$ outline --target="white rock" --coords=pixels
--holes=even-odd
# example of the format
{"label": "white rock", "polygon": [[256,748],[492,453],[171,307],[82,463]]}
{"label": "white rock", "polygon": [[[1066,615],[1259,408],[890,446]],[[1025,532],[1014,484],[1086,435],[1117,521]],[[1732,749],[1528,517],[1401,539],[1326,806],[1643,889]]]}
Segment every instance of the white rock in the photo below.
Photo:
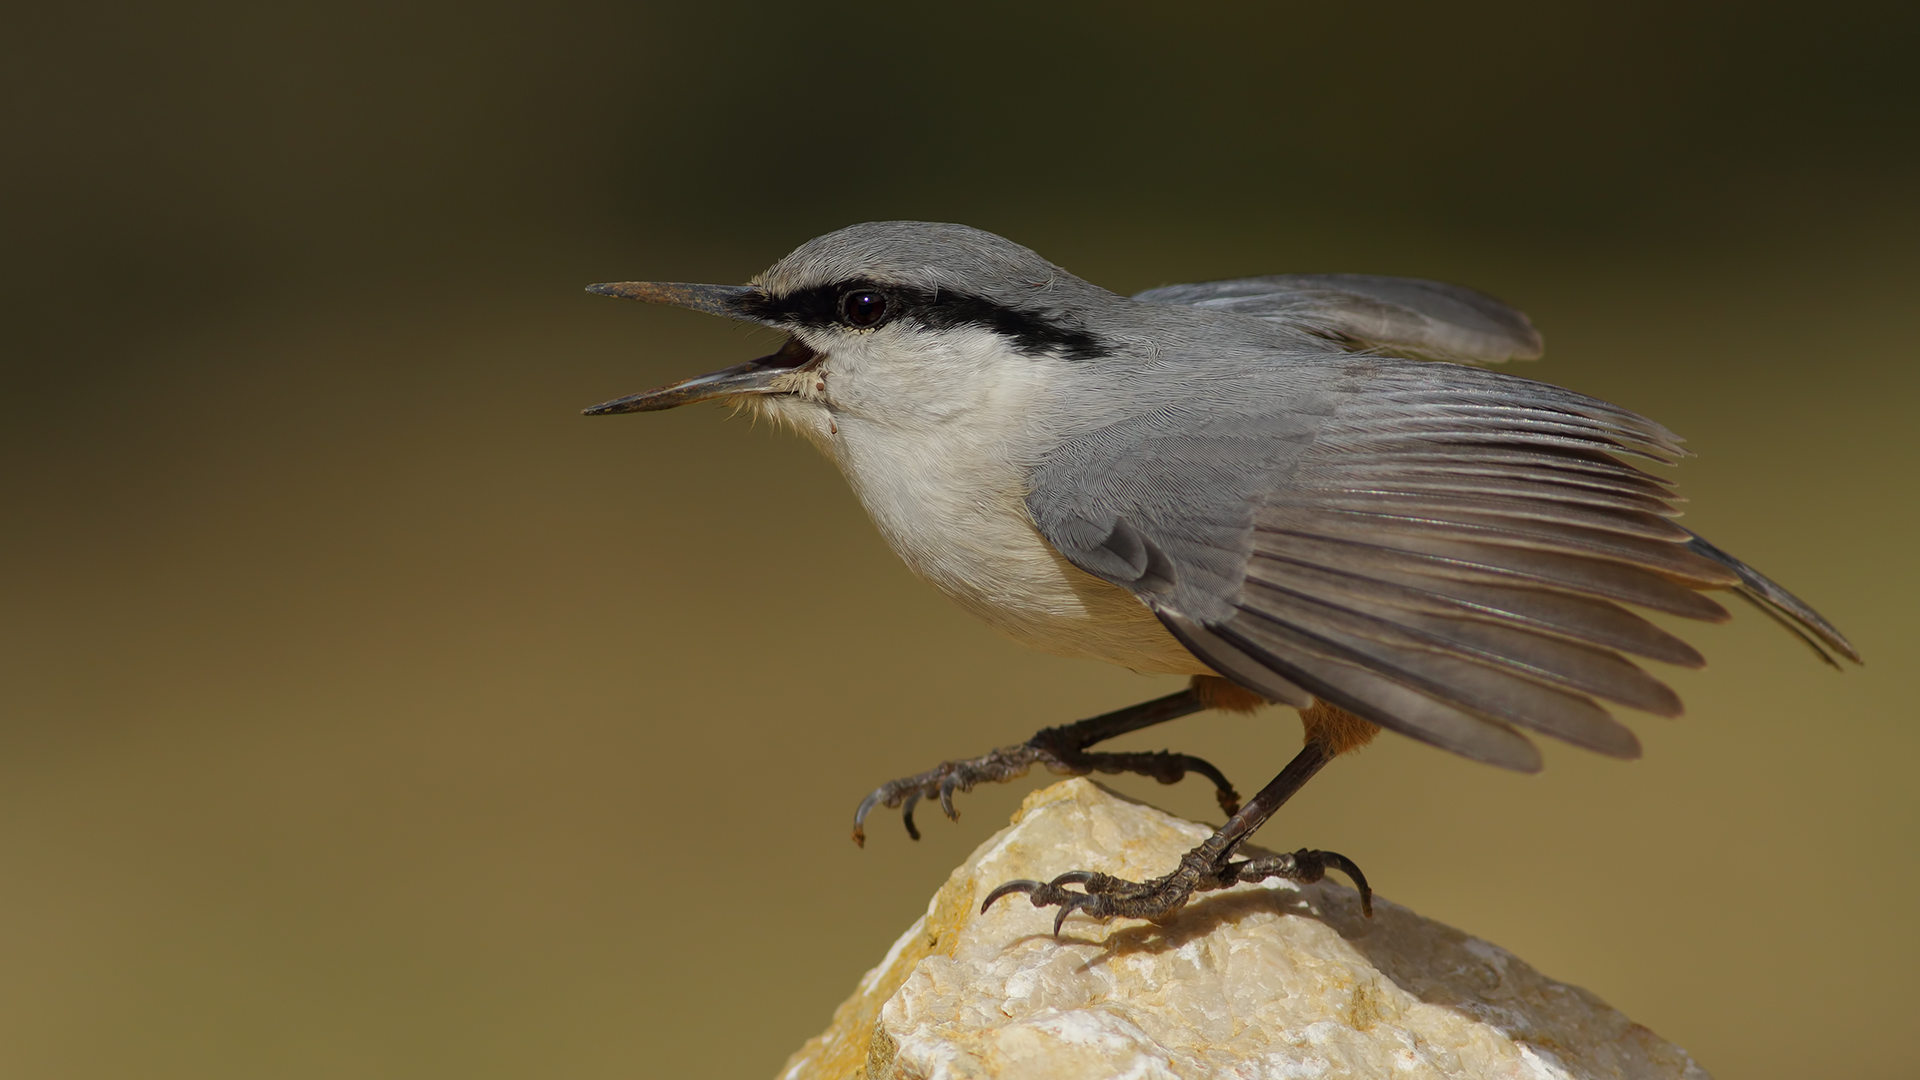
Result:
{"label": "white rock", "polygon": [[1583,990],[1546,979],[1512,954],[1376,897],[1374,919],[1363,918],[1355,892],[1332,882],[1303,887],[1271,882],[1201,896],[1166,923],[1070,917],[1058,940],[1050,934],[1053,909],[1035,909],[1021,896],[1008,897],[982,916],[977,904],[997,884],[1012,878],[1044,879],[1076,867],[1139,879],[1167,871],[1211,830],[1125,799],[1087,780],[1075,779],[1032,793],[1012,822],[955,871],[916,923],[837,1011],[831,1026],[790,1058],[781,1080],[1021,1078],[1072,1080],[1079,1078],[1508,1078],[1538,1080],[1708,1076],[1685,1054]]}

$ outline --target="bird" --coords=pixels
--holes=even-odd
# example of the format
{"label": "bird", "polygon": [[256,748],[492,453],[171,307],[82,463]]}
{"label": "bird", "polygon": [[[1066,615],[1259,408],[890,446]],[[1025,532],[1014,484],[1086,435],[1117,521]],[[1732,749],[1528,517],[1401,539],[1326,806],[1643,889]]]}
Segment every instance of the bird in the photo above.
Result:
{"label": "bird", "polygon": [[[887,783],[865,797],[854,817],[856,843],[876,807],[897,808],[915,840],[914,806],[929,798],[955,819],[954,794],[1044,767],[1059,774],[1138,773],[1169,784],[1193,773],[1211,780],[1227,822],[1162,875],[1139,882],[1081,869],[999,885],[981,907],[1018,893],[1055,912],[1055,935],[1069,916],[1163,918],[1200,893],[1272,878],[1307,883],[1335,869],[1353,880],[1369,915],[1372,890],[1353,859],[1321,849],[1240,858],[1240,845],[1326,764],[1388,730],[1492,766],[1532,773],[1543,766],[1533,733],[1622,759],[1640,756],[1638,739],[1603,703],[1676,717],[1681,699],[1634,659],[1698,668],[1699,651],[1635,609],[1712,623],[1730,618],[1714,592],[1747,601],[1800,637],[1829,666],[1861,656],[1833,625],[1797,597],[1681,524],[1673,482],[1647,470],[1685,457],[1681,439],[1659,423],[1598,399],[1485,366],[1542,356],[1543,338],[1522,312],[1472,288],[1416,279],[1343,273],[1288,274],[1159,287],[1126,297],[1079,278],[1020,244],[963,224],[896,221],[856,224],[808,241],[744,285],[615,281],[588,292],[701,311],[786,334],[772,354],[584,410],[594,416],[663,410],[717,398],[791,427],[836,463],[884,538],[916,575],[1014,641],[1041,651],[1189,678],[1186,689]],[[1300,711],[1304,746],[1265,787],[1244,802],[1219,768],[1190,754],[1092,751],[1104,740],[1208,709],[1249,712],[1273,703]]]}

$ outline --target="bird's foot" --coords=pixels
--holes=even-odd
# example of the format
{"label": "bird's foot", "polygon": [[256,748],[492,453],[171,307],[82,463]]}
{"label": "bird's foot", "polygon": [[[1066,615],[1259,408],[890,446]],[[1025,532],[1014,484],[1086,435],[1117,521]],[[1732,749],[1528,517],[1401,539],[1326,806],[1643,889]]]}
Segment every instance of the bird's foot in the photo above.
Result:
{"label": "bird's foot", "polygon": [[914,809],[923,798],[937,798],[944,813],[951,820],[957,820],[959,815],[953,803],[953,793],[968,791],[982,782],[1006,782],[1025,775],[1034,764],[1045,761],[1043,754],[1030,742],[1000,748],[976,758],[948,761],[931,770],[885,783],[866,796],[856,812],[852,836],[857,845],[865,846],[864,821],[875,807],[901,808],[903,824],[912,839],[920,840],[920,833],[914,821]]}
{"label": "bird's foot", "polygon": [[1230,817],[1239,808],[1239,795],[1217,767],[1199,757],[1169,752],[1092,752],[1084,747],[1107,737],[1083,723],[1045,729],[1024,743],[1003,747],[976,758],[945,762],[930,771],[884,783],[865,798],[857,810],[852,835],[855,842],[864,846],[866,817],[878,806],[901,809],[903,825],[914,840],[921,838],[912,814],[922,799],[937,799],[944,814],[951,820],[959,819],[952,796],[986,782],[1005,782],[1026,775],[1036,763],[1057,774],[1072,775],[1131,773],[1150,777],[1164,784],[1173,784],[1192,772],[1205,776],[1215,784],[1217,802]]}
{"label": "bird's foot", "polygon": [[[1003,896],[1025,892],[1034,907],[1059,906],[1052,932],[1057,936],[1067,917],[1077,911],[1098,919],[1125,917],[1157,920],[1184,907],[1194,893],[1223,889],[1242,882],[1255,882],[1276,877],[1306,885],[1321,880],[1328,869],[1337,869],[1352,879],[1360,895],[1364,914],[1372,917],[1371,891],[1362,872],[1352,861],[1337,853],[1307,849],[1259,859],[1238,860],[1216,854],[1211,841],[1187,853],[1173,872],[1146,882],[1135,882],[1092,871],[1070,871],[1047,882],[1020,880],[1006,882],[994,889],[981,904],[982,914]],[[1067,885],[1079,885],[1082,891],[1070,891]]]}

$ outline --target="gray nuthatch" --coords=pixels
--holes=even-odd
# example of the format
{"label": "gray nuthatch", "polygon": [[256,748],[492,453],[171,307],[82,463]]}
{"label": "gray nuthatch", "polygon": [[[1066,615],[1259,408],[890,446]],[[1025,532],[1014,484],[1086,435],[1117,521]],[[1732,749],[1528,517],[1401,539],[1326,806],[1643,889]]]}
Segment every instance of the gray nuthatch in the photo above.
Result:
{"label": "gray nuthatch", "polygon": [[[1260,860],[1235,860],[1235,848],[1332,757],[1370,741],[1380,726],[1506,769],[1537,770],[1542,760],[1522,728],[1625,759],[1639,755],[1638,741],[1596,698],[1671,717],[1682,710],[1677,695],[1622,654],[1698,668],[1701,654],[1628,606],[1714,622],[1729,616],[1705,591],[1731,590],[1796,632],[1827,662],[1859,656],[1839,632],[1800,600],[1676,522],[1670,484],[1623,460],[1627,455],[1670,464],[1684,453],[1668,429],[1617,406],[1542,383],[1464,365],[1538,357],[1542,340],[1522,313],[1471,289],[1411,279],[1342,274],[1288,275],[1164,287],[1126,298],[1079,279],[1011,241],[961,225],[890,221],[853,226],[808,242],[745,286],[632,283],[593,285],[591,292],[675,305],[769,326],[790,335],[774,354],[587,410],[590,415],[656,410],[717,398],[743,403],[796,429],[836,461],[886,539],[915,572],[986,622],[1032,648],[1194,678],[1187,690],[881,786],[858,808],[854,838],[874,806],[902,807],[910,834],[914,804],[931,796],[953,817],[953,792],[1023,774],[1035,763],[1063,773],[1136,771],[1169,783],[1193,770],[1213,780],[1230,820],[1167,875],[1141,884],[1083,871],[1003,885],[986,900],[1024,891],[1034,903],[1101,917],[1164,915],[1200,891],[1276,876],[1309,882],[1333,867],[1367,885],[1345,857],[1312,849]],[[1190,755],[1089,752],[1101,740],[1212,707],[1246,710],[1273,701],[1301,710],[1306,747],[1244,806],[1217,768]]]}

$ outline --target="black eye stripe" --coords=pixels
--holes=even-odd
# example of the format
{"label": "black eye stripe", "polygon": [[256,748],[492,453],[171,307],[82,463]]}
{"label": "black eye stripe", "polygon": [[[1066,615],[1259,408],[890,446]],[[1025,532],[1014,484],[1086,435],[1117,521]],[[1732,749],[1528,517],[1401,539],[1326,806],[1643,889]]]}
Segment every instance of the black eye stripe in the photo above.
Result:
{"label": "black eye stripe", "polygon": [[751,316],[792,326],[820,328],[851,325],[844,304],[857,293],[872,293],[884,298],[884,313],[880,321],[908,320],[934,330],[974,327],[991,330],[1011,340],[1019,351],[1030,356],[1052,353],[1076,360],[1095,359],[1113,354],[1112,348],[1092,334],[1055,316],[1014,308],[988,299],[950,290],[935,291],[865,280],[855,280],[835,284],[816,286],[784,296],[762,298],[747,305]]}

